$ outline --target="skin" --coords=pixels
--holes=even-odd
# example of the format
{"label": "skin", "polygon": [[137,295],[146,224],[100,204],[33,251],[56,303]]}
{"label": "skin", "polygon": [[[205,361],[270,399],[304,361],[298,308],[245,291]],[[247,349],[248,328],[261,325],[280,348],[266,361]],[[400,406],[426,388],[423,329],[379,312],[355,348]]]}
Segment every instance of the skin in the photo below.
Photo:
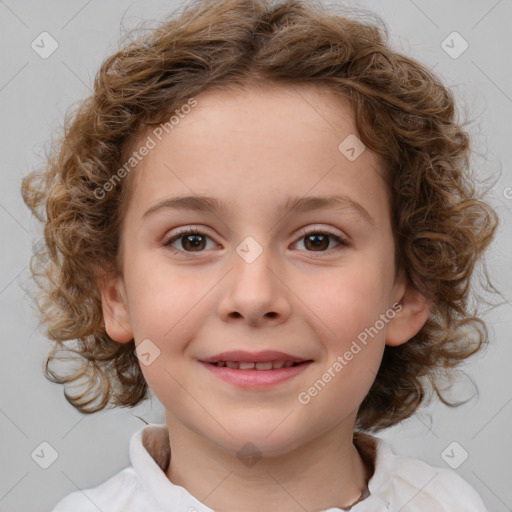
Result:
{"label": "skin", "polygon": [[[337,148],[348,135],[357,133],[348,104],[328,91],[311,86],[248,88],[238,94],[209,90],[196,97],[198,104],[141,162],[131,175],[133,191],[122,225],[121,240],[123,258],[122,275],[113,275],[100,283],[107,334],[120,343],[150,339],[161,353],[149,366],[141,365],[147,383],[165,408],[172,455],[166,476],[216,511],[311,511],[348,506],[358,499],[367,482],[364,464],[352,441],[357,410],[373,383],[385,346],[405,343],[421,329],[429,314],[428,304],[395,266],[389,202],[380,161],[367,147],[355,161],[349,161]],[[243,390],[210,374],[198,359],[235,349],[254,351],[273,349],[314,360],[302,373],[268,390]],[[308,390],[365,329],[376,322],[395,303],[401,303],[401,311],[306,405],[298,401],[299,393]],[[290,194],[323,196],[340,193],[364,207],[372,221],[348,205],[286,215],[279,207]],[[192,211],[163,209],[143,219],[144,212],[163,199],[188,194],[213,196],[228,205],[228,211]],[[193,226],[204,235],[198,252],[183,236],[166,247],[165,242],[182,227]],[[235,249],[250,235],[264,251],[251,264],[238,255]],[[346,245],[331,239],[318,249],[300,229],[305,227],[318,234],[332,233],[344,238]],[[249,442],[256,446],[262,458],[251,468],[237,457],[237,452]],[[142,144],[150,131],[140,134]]]}

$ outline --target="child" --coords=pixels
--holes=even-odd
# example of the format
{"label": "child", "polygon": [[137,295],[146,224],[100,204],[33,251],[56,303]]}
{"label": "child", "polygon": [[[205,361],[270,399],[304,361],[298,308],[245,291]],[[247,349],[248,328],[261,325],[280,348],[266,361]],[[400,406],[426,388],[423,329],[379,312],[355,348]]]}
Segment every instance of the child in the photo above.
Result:
{"label": "child", "polygon": [[[84,386],[65,398],[81,412],[90,413],[112,406],[136,406],[152,391],[166,409],[166,425],[148,425],[132,436],[130,447],[131,466],[94,488],[66,495],[53,512],[234,511],[485,511],[481,498],[455,471],[394,454],[387,443],[372,435],[411,416],[423,402],[430,385],[439,394],[437,383],[487,342],[487,330],[469,308],[470,276],[493,237],[497,221],[491,208],[477,195],[468,170],[469,136],[456,120],[453,95],[420,63],[394,51],[386,44],[387,29],[337,14],[307,1],[209,0],[196,3],[106,60],[97,75],[93,95],[83,103],[67,127],[58,153],[51,157],[45,172],[24,178],[23,200],[44,223],[48,258],[35,258],[33,271],[41,286],[40,309],[55,347],[45,364],[48,379]],[[62,352],[79,364],[65,375],[49,368]]]}

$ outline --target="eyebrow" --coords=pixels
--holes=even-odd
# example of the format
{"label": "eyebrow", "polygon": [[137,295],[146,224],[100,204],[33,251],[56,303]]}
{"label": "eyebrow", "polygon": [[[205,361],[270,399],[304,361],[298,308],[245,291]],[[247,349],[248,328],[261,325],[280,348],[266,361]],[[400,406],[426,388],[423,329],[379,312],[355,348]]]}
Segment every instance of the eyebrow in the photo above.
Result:
{"label": "eyebrow", "polygon": [[[370,224],[374,225],[374,221],[366,209],[359,203],[344,195],[332,195],[328,196],[292,196],[287,199],[281,207],[285,214],[294,213],[298,213],[330,208],[340,210],[349,208],[355,211],[362,218]],[[213,197],[208,196],[189,195],[163,199],[148,209],[143,215],[143,220],[159,211],[177,209],[177,210],[200,211],[206,212],[210,211],[231,212],[226,204]]]}

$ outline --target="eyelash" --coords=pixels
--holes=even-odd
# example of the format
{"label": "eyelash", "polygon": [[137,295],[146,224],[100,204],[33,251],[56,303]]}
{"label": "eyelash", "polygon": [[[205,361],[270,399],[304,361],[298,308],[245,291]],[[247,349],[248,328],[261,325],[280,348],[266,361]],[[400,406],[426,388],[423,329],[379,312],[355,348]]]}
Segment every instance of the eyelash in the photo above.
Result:
{"label": "eyelash", "polygon": [[[349,243],[345,239],[334,233],[316,228],[303,228],[298,234],[298,241],[310,235],[315,234],[326,235],[335,240],[339,245],[334,248],[323,251],[303,251],[306,252],[324,254],[333,251],[341,250],[349,246]],[[186,251],[182,249],[177,249],[170,245],[177,240],[187,235],[201,235],[211,239],[212,238],[199,230],[201,229],[191,226],[181,230],[170,238],[163,242],[164,246],[169,248],[174,253],[187,253],[185,254],[202,253],[206,251]]]}

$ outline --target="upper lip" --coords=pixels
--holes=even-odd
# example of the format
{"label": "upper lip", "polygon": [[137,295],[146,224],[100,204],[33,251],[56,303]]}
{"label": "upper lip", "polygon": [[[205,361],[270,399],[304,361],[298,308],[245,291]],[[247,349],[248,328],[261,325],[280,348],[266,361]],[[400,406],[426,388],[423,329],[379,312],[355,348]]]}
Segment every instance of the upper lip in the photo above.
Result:
{"label": "upper lip", "polygon": [[231,351],[223,352],[213,356],[201,359],[202,362],[212,363],[222,361],[247,362],[253,362],[286,361],[301,362],[310,360],[304,358],[278,351],[268,350],[257,352],[250,352],[239,350],[235,351]]}

